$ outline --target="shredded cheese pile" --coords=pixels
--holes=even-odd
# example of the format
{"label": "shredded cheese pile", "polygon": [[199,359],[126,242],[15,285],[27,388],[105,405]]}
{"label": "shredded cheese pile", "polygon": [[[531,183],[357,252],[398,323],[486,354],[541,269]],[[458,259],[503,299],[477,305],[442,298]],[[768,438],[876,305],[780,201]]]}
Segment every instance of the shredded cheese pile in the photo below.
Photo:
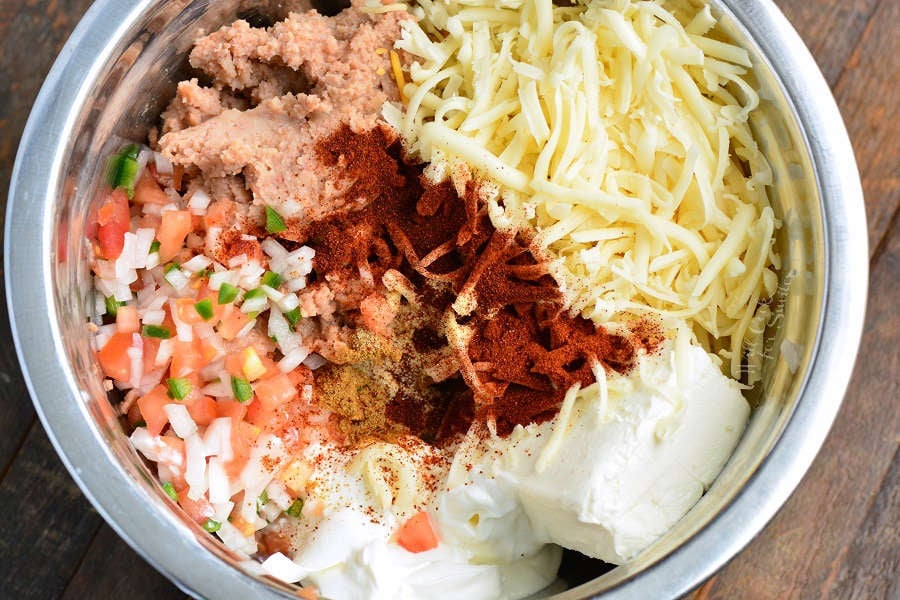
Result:
{"label": "shredded cheese pile", "polygon": [[[409,154],[431,164],[427,172],[434,179],[475,177],[492,182],[484,187],[493,221],[498,228],[529,228],[537,232],[535,241],[554,258],[553,271],[573,309],[600,324],[651,311],[668,323],[687,322],[696,342],[725,359],[733,378],[741,378],[743,354],[759,356],[767,300],[776,292],[779,261],[772,244],[777,222],[765,191],[773,176],[751,133],[748,118],[759,98],[744,77],[752,66],[747,52],[717,36],[709,7],[696,12],[687,1],[592,0],[558,7],[549,0],[420,0],[408,9],[418,20],[406,22],[396,48],[412,56],[402,93],[407,105],[385,105],[384,117],[401,132]],[[760,370],[749,364],[746,381],[752,385]]]}

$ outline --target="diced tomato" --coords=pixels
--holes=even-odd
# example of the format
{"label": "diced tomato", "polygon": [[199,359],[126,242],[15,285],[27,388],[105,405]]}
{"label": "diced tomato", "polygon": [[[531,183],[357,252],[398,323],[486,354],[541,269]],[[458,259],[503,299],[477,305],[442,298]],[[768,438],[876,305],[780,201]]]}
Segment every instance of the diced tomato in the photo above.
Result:
{"label": "diced tomato", "polygon": [[243,361],[240,352],[234,352],[226,357],[225,363],[225,367],[229,374],[235,377],[244,378],[245,376],[243,372]]}
{"label": "diced tomato", "polygon": [[187,342],[180,340],[175,340],[170,371],[172,377],[183,377],[198,372],[204,365],[203,356],[195,337],[195,341]]}
{"label": "diced tomato", "polygon": [[160,226],[157,232],[157,239],[160,243],[159,256],[161,262],[168,262],[178,255],[183,246],[186,236],[191,230],[192,224],[191,213],[185,209],[175,211],[163,211]]}
{"label": "diced tomato", "polygon": [[188,495],[188,489],[178,490],[178,502],[187,515],[198,524],[202,524],[215,515],[215,511],[207,498],[203,496],[196,500],[191,500]]}
{"label": "diced tomato", "polygon": [[234,223],[238,214],[237,203],[226,199],[221,199],[211,203],[207,210],[205,218],[205,224],[207,228],[216,227],[226,228]]}
{"label": "diced tomato", "polygon": [[[218,293],[209,289],[206,283],[198,286],[196,298],[192,299],[188,299],[188,303],[183,310],[179,304],[179,316],[182,316],[182,311],[189,314],[190,324],[205,323],[215,326],[225,313],[227,306],[220,305],[218,302]],[[213,316],[209,319],[204,319],[197,310],[195,305],[204,300],[208,300],[211,306]]]}
{"label": "diced tomato", "polygon": [[218,400],[216,409],[217,411],[217,417],[231,417],[233,426],[243,420],[247,412],[248,407],[234,400]]}
{"label": "diced tomato", "polygon": [[122,306],[117,309],[116,320],[117,329],[121,333],[135,333],[140,331],[140,320],[138,316],[137,308],[134,306]]}
{"label": "diced tomato", "polygon": [[103,257],[108,260],[116,260],[120,255],[124,245],[124,236],[130,227],[130,214],[127,195],[123,188],[116,188],[110,195],[98,211],[97,224],[98,222],[97,238]]}
{"label": "diced tomato", "polygon": [[161,340],[157,338],[146,337],[142,338],[143,350],[143,369],[145,374],[157,368],[156,363],[156,359],[159,351]]}
{"label": "diced tomato", "polygon": [[127,333],[118,332],[113,334],[103,347],[99,351],[97,355],[101,368],[107,376],[120,381],[129,381],[131,374],[131,363],[127,351],[132,344],[132,333]]}
{"label": "diced tomato", "polygon": [[147,394],[138,399],[137,402],[141,415],[147,426],[148,432],[154,435],[159,435],[168,422],[168,416],[164,409],[164,405],[174,402],[167,396],[167,388],[163,385],[157,385]]}
{"label": "diced tomato", "polygon": [[153,204],[162,206],[172,202],[161,188],[152,173],[150,168],[146,168],[143,173],[135,185],[133,202],[137,204]]}
{"label": "diced tomato", "polygon": [[188,412],[197,425],[202,426],[208,426],[214,419],[218,417],[218,410],[216,401],[212,398],[208,396],[201,396],[198,398],[194,398],[189,402],[185,402]]}
{"label": "diced tomato", "polygon": [[222,338],[229,341],[235,339],[240,331],[250,322],[250,318],[244,313],[231,305],[228,305],[225,310],[221,319],[216,328],[217,331]]}
{"label": "diced tomato", "polygon": [[257,347],[258,356],[261,362],[264,367],[267,374],[278,373],[280,372],[277,364],[271,357],[267,355],[265,351],[260,351]]}
{"label": "diced tomato", "polygon": [[416,553],[422,552],[436,548],[438,545],[438,538],[430,517],[426,511],[420,511],[404,523],[400,528],[397,533],[396,539],[398,544],[409,552]]}
{"label": "diced tomato", "polygon": [[176,310],[178,319],[185,323],[192,325],[204,322],[204,320],[201,315],[197,312],[194,306],[196,301],[194,298],[179,298],[176,302]]}
{"label": "diced tomato", "polygon": [[272,409],[263,404],[259,401],[254,401],[249,403],[247,410],[246,421],[258,427],[264,428],[273,422],[275,414],[274,409]]}
{"label": "diced tomato", "polygon": [[259,435],[259,428],[256,427],[246,422],[236,422],[232,420],[231,439],[233,459],[225,464],[225,470],[229,477],[238,477],[248,461],[253,443]]}
{"label": "diced tomato", "polygon": [[286,402],[293,400],[297,395],[297,391],[288,376],[282,373],[278,373],[277,375],[257,381],[253,386],[254,390],[259,401],[266,409],[274,409]]}
{"label": "diced tomato", "polygon": [[218,356],[219,350],[207,339],[201,339],[199,342],[199,351],[202,357],[203,361],[207,363],[213,361]]}

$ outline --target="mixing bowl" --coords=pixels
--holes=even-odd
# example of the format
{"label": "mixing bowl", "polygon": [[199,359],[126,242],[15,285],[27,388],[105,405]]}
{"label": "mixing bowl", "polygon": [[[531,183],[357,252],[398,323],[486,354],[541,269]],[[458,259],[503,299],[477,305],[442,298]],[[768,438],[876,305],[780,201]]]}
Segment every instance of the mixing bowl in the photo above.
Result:
{"label": "mixing bowl", "polygon": [[[151,472],[130,445],[103,388],[101,375],[90,347],[87,317],[93,302],[85,221],[104,167],[104,157],[128,140],[142,141],[188,68],[186,56],[196,35],[242,16],[269,18],[284,15],[287,3],[239,0],[98,0],[80,23],[52,69],[35,104],[23,137],[11,183],[5,240],[7,293],[16,346],[37,411],[62,460],[97,510],[136,551],[188,593],[208,598],[288,597],[288,587],[242,572],[235,556],[168,502]],[[754,409],[748,429],[726,467],[701,501],[660,540],[627,564],[605,572],[594,564],[543,592],[559,598],[583,598],[605,593],[614,598],[659,598],[683,595],[721,567],[759,532],[796,487],[823,442],[845,393],[861,334],[867,286],[867,242],[862,194],[851,146],[829,89],[800,38],[772,3],[765,0],[724,0],[712,3],[724,31],[749,49],[762,102],[752,122],[756,137],[771,160],[776,178],[770,192],[782,225],[776,242],[784,264],[764,352],[764,379],[750,395]]]}

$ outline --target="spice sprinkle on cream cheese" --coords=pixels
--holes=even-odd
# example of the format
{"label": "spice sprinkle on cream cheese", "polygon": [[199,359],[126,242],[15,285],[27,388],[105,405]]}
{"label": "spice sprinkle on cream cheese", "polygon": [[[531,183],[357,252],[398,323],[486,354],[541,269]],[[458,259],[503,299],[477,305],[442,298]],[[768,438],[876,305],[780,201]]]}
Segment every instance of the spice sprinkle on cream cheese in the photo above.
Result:
{"label": "spice sprinkle on cream cheese", "polygon": [[93,338],[98,361],[136,447],[157,472],[163,494],[241,558],[247,571],[297,585],[304,598],[440,598],[447,585],[468,598],[524,598],[554,583],[564,547],[613,564],[627,563],[666,532],[709,488],[741,437],[750,412],[742,392],[760,379],[759,351],[780,262],[771,242],[779,223],[766,196],[771,172],[753,138],[750,120],[757,101],[748,53],[722,36],[709,9],[686,1],[587,0],[558,6],[546,0],[380,2],[358,0],[334,17],[302,9],[265,28],[238,20],[198,39],[188,58],[197,76],[181,83],[146,146],[132,144],[113,156],[89,231],[97,304]]}

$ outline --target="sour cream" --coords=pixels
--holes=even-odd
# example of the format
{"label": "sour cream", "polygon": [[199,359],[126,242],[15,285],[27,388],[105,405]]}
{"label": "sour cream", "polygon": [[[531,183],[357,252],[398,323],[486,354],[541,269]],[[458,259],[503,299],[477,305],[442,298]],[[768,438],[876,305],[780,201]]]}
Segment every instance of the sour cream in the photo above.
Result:
{"label": "sour cream", "polygon": [[269,566],[307,584],[315,585],[323,596],[343,599],[444,598],[450,588],[456,596],[475,599],[522,598],[544,589],[555,580],[563,546],[617,565],[628,561],[660,537],[695,504],[726,462],[745,428],[750,409],[736,383],[724,376],[701,347],[685,346],[677,357],[673,342],[653,356],[640,356],[636,369],[627,376],[609,376],[604,391],[598,383],[578,392],[568,409],[549,422],[516,428],[509,437],[470,438],[461,445],[441,484],[429,498],[426,508],[436,523],[441,542],[437,548],[413,555],[391,541],[401,519],[387,506],[381,506],[349,467],[311,475],[330,482],[318,499],[321,515],[304,515],[291,571],[278,557]]}

